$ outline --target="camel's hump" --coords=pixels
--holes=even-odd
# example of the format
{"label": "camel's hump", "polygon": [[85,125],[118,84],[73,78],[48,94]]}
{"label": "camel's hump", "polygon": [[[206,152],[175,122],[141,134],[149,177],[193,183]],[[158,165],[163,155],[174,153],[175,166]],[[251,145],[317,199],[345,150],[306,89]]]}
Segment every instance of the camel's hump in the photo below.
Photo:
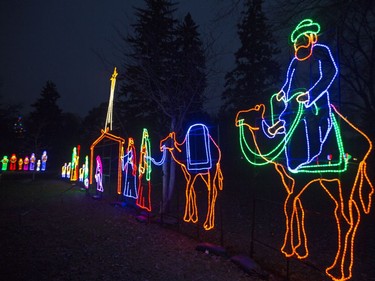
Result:
{"label": "camel's hump", "polygon": [[210,138],[209,131],[206,125],[202,124],[195,124],[188,129],[186,136],[186,152],[187,166],[188,170],[204,170],[211,169],[212,165],[210,145]]}

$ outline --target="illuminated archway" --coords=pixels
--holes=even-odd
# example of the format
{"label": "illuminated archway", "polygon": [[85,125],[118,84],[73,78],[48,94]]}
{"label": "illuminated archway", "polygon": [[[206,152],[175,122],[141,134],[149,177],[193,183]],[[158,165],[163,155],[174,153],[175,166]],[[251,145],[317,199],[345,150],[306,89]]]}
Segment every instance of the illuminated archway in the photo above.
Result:
{"label": "illuminated archway", "polygon": [[93,180],[93,167],[95,162],[94,159],[95,148],[99,142],[100,143],[103,139],[108,139],[114,141],[118,144],[118,151],[117,172],[117,193],[121,195],[121,189],[122,173],[121,166],[122,168],[122,163],[121,159],[123,151],[123,147],[126,140],[122,138],[109,133],[109,128],[105,129],[107,130],[101,130],[102,134],[96,139],[90,147],[90,184],[92,184]]}

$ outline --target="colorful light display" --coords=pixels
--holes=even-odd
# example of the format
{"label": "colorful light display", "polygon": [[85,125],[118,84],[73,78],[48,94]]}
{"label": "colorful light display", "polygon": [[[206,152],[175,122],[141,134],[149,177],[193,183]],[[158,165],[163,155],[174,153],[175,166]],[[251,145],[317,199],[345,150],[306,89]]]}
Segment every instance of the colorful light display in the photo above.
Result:
{"label": "colorful light display", "polygon": [[62,178],[66,178],[74,182],[76,181],[83,182],[84,178],[85,168],[85,164],[83,164],[81,168],[79,167],[80,151],[80,145],[76,145],[78,146],[72,148],[71,162],[65,162],[62,168],[61,172]]}
{"label": "colorful light display", "polygon": [[84,174],[85,164],[83,164],[81,168],[79,170],[79,182],[83,182],[84,178]]}
{"label": "colorful light display", "polygon": [[85,157],[84,171],[83,178],[84,187],[87,189],[89,188],[89,158],[87,154]]}
{"label": "colorful light display", "polygon": [[[101,130],[101,134],[98,139],[96,139],[90,147],[90,163],[94,163],[94,153],[96,145],[102,141],[104,139],[108,139],[114,141],[118,143],[118,159],[117,168],[118,166],[117,173],[118,176],[117,181],[117,193],[121,195],[122,175],[122,162],[121,158],[123,150],[123,146],[126,140],[122,138],[109,133],[109,128],[106,128],[106,130]],[[90,165],[90,184],[92,184],[93,174],[93,165]]]}
{"label": "colorful light display", "polygon": [[64,163],[64,164],[61,169],[61,176],[62,178],[66,178],[67,176],[67,163]]}
{"label": "colorful light display", "polygon": [[10,158],[9,170],[12,171],[16,170],[16,168],[17,158],[15,154],[12,154]]}
{"label": "colorful light display", "polygon": [[[121,195],[122,173],[122,161],[121,157],[123,156],[123,147],[125,140],[108,132],[112,129],[112,117],[114,97],[114,93],[117,74],[118,76],[116,66],[112,75],[110,80],[111,80],[110,98],[109,98],[107,114],[104,130],[101,130],[101,134],[98,139],[96,139],[90,147],[90,163],[93,163],[93,161],[95,146],[102,140],[106,138],[114,141],[118,143],[118,159],[117,168],[118,166],[117,173],[118,177],[117,182],[117,193]],[[92,184],[93,168],[93,164],[90,167],[90,184]]]}
{"label": "colorful light display", "polygon": [[79,162],[79,156],[76,147],[73,147],[72,155],[71,168],[70,180],[73,181],[77,181],[78,177],[79,167],[78,168]]}
{"label": "colorful light display", "polygon": [[25,156],[23,163],[24,163],[23,170],[27,171],[29,168],[29,163],[30,161],[28,156]]}
{"label": "colorful light display", "polygon": [[71,173],[71,162],[69,162],[66,168],[66,178],[70,179]]}
{"label": "colorful light display", "polygon": [[[211,169],[212,165],[210,146],[210,141],[208,128],[202,124],[196,124],[188,128],[186,135],[186,146],[187,168],[190,171],[194,171]],[[199,147],[194,147],[198,142]],[[199,151],[203,148],[203,151]]]}
{"label": "colorful light display", "polygon": [[20,157],[18,161],[18,170],[23,170],[23,159]]}
{"label": "colorful light display", "polygon": [[124,188],[123,195],[126,197],[130,197],[136,199],[138,198],[137,183],[137,171],[136,156],[136,152],[133,138],[129,138],[126,153],[122,158],[122,169],[124,172]]}
{"label": "colorful light display", "polygon": [[29,169],[30,171],[34,171],[35,167],[36,158],[35,153],[32,153],[30,158],[30,162]]}
{"label": "colorful light display", "polygon": [[5,155],[5,157],[4,155],[1,161],[2,165],[2,171],[6,171],[8,167],[8,163],[9,161],[8,156]]}
{"label": "colorful light display", "polygon": [[45,171],[46,169],[46,163],[48,158],[47,153],[46,151],[43,151],[41,159],[41,171]]}
{"label": "colorful light display", "polygon": [[109,125],[109,130],[112,130],[112,121],[113,109],[114,93],[116,82],[116,78],[118,74],[117,72],[117,68],[115,66],[114,71],[110,79],[111,81],[110,96],[109,100],[107,113],[105,125],[105,130]]}
{"label": "colorful light display", "polygon": [[[2,170],[4,171],[8,170],[8,162],[9,164],[9,171],[34,171],[35,167],[36,157],[34,153],[31,154],[30,158],[27,156],[23,157],[25,158],[19,157],[18,159],[15,153],[13,153],[10,158],[10,159],[5,155],[1,161],[2,166]],[[39,160],[39,167],[38,171],[42,170],[43,172],[46,168],[47,155],[46,151],[44,151],[42,156]]]}
{"label": "colorful light display", "polygon": [[[211,136],[207,127],[203,124],[193,124],[188,130],[184,140],[180,143],[177,142],[175,132],[170,133],[167,137],[160,142],[160,149],[163,151],[168,150],[176,163],[180,165],[186,181],[185,196],[186,200],[185,204],[184,221],[198,223],[198,212],[196,196],[194,185],[198,177],[202,179],[207,188],[207,192],[208,208],[206,218],[203,226],[206,231],[214,228],[215,222],[215,207],[218,191],[223,189],[223,176],[220,165],[221,157],[221,152],[219,147]],[[217,156],[214,163],[212,163],[212,149],[214,149]],[[185,152],[182,151],[185,146]]]}
{"label": "colorful light display", "polygon": [[138,196],[136,201],[136,205],[143,209],[147,210],[147,211],[151,212],[152,208],[151,203],[151,173],[152,169],[151,164],[151,146],[149,138],[148,130],[144,128],[143,130],[140,151],[140,156],[138,168]]}
{"label": "colorful light display", "polygon": [[[287,194],[284,206],[286,232],[281,250],[287,257],[295,256],[301,260],[309,255],[305,224],[305,214],[301,197],[309,187],[320,186],[335,204],[334,214],[337,226],[337,253],[331,266],[327,267],[326,273],[332,280],[343,281],[351,278],[354,259],[354,245],[356,233],[361,219],[361,211],[367,215],[370,211],[374,187],[367,174],[367,159],[372,149],[372,142],[367,136],[344,117],[339,112],[330,102],[329,91],[338,71],[330,50],[327,46],[317,43],[317,34],[321,27],[309,19],[300,22],[292,33],[291,39],[294,44],[295,55],[288,67],[285,83],[279,92],[271,96],[269,114],[266,114],[266,107],[263,103],[250,109],[237,112],[236,125],[239,129],[240,143],[243,155],[253,165],[273,164],[280,177]],[[349,155],[346,151],[341,131],[344,126],[361,137],[366,148],[358,164],[348,165]],[[355,173],[343,173],[353,168]],[[345,175],[345,182],[340,180]],[[308,72],[302,70],[308,68]],[[350,192],[344,190],[348,188]]]}
{"label": "colorful light display", "polygon": [[96,158],[96,165],[95,178],[97,185],[97,191],[102,192],[104,192],[103,181],[103,170],[102,163],[101,159],[99,155],[97,155]]}

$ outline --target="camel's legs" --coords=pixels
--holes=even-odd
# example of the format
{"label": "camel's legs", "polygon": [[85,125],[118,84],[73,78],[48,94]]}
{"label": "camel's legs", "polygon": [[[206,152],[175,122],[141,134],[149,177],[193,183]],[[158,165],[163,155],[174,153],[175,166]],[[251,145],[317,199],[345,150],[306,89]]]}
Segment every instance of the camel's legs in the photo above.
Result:
{"label": "camel's legs", "polygon": [[189,222],[191,218],[190,201],[190,195],[191,191],[190,190],[191,186],[190,185],[190,181],[188,181],[186,182],[185,195],[185,208],[184,217],[184,221]]}
{"label": "camel's legs", "polygon": [[197,205],[196,194],[194,186],[195,179],[194,177],[192,184],[191,183],[190,194],[190,207],[192,211],[191,215],[191,219],[193,223],[196,223],[198,220],[198,214]]}
{"label": "camel's legs", "polygon": [[195,177],[191,180],[189,179],[186,184],[185,197],[186,199],[185,206],[184,221],[189,222],[191,221],[195,223],[198,221],[198,213],[196,203],[196,194],[194,188]]}
{"label": "camel's legs", "polygon": [[293,196],[289,193],[284,203],[285,224],[286,230],[285,228],[284,242],[281,248],[281,252],[287,257],[289,257],[293,255],[292,236],[293,236],[292,227],[292,221],[293,211],[289,214],[291,208],[289,206],[291,201],[293,201],[291,197]]}
{"label": "camel's legs", "polygon": [[[305,217],[304,216],[304,210],[302,204],[302,203],[299,197],[296,197],[294,201],[293,210],[293,216],[292,220],[291,227],[294,227],[297,231],[297,237],[292,237],[293,249],[293,251],[299,259],[307,258],[308,254],[307,240],[304,222]],[[295,239],[297,239],[297,245],[295,245]],[[296,222],[296,224],[293,223]],[[293,228],[292,229],[293,232]]]}
{"label": "camel's legs", "polygon": [[286,229],[285,228],[284,242],[281,248],[281,252],[287,257],[293,256],[294,254],[300,259],[306,258],[308,255],[307,241],[305,228],[304,225],[304,212],[303,207],[301,201],[299,197],[293,197],[290,193],[287,197],[284,204],[285,223]]}
{"label": "camel's legs", "polygon": [[356,233],[360,220],[360,211],[355,201],[350,199],[349,202],[349,212],[350,218],[349,227],[346,231],[342,228],[347,227],[346,224],[343,226],[341,222],[347,222],[338,213],[338,208],[335,209],[335,215],[337,223],[338,229],[338,248],[336,256],[334,261],[332,265],[326,269],[326,273],[335,281],[343,281],[348,280],[352,277],[352,272],[354,249],[354,242]]}
{"label": "camel's legs", "polygon": [[207,193],[208,199],[207,214],[206,219],[203,226],[206,230],[210,230],[214,227],[215,217],[215,204],[217,196],[217,189],[215,185],[211,181],[211,176],[209,172],[207,182],[205,181],[207,186],[207,190],[208,194]]}

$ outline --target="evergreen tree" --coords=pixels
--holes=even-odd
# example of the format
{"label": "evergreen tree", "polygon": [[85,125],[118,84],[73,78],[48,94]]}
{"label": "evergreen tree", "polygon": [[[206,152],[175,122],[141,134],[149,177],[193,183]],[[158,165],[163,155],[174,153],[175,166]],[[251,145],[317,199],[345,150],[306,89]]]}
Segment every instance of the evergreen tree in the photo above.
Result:
{"label": "evergreen tree", "polygon": [[[104,127],[104,123],[103,120],[105,119],[108,107],[108,102],[103,102],[98,106],[93,108],[88,112],[87,116],[83,119],[82,124],[82,132],[81,130],[82,143],[92,144],[98,137],[98,135]],[[117,134],[117,132],[114,134],[121,136],[123,136],[123,134]]]}
{"label": "evergreen tree", "polygon": [[[31,106],[35,109],[29,115],[27,127],[32,144],[30,150],[33,147],[35,153],[41,155],[42,150],[46,150],[54,156],[51,159],[57,160],[58,151],[60,146],[63,144],[63,140],[62,115],[62,111],[57,104],[57,101],[60,97],[55,84],[51,81],[47,81],[41,92],[40,98]],[[57,162],[52,161],[53,164],[57,164]]]}
{"label": "evergreen tree", "polygon": [[175,65],[176,69],[176,73],[180,76],[176,78],[178,85],[176,85],[177,91],[181,95],[174,97],[178,100],[170,100],[172,107],[174,106],[179,112],[175,113],[180,119],[185,120],[184,114],[188,113],[190,118],[203,112],[203,105],[205,101],[204,91],[207,85],[206,68],[206,61],[202,42],[198,31],[198,27],[192,18],[189,12],[185,17],[183,22],[178,25],[176,31],[176,40],[177,56]]}
{"label": "evergreen tree", "polygon": [[[157,128],[156,134],[160,137],[164,137],[167,133],[173,131],[180,134],[188,117],[203,109],[204,93],[206,85],[205,58],[197,27],[189,14],[185,18],[184,22],[179,24],[173,17],[174,5],[168,0],[145,0],[146,9],[136,9],[137,22],[133,25],[134,33],[125,39],[130,46],[131,51],[126,53],[125,72],[123,86],[120,93],[123,102],[122,106],[125,122],[133,122],[138,125],[138,133],[141,124],[152,132]],[[166,207],[172,195],[174,188],[175,165],[174,161],[165,161],[163,168],[163,201]]]}
{"label": "evergreen tree", "polygon": [[120,94],[123,98],[123,108],[127,117],[134,121],[141,122],[143,126],[149,126],[156,125],[160,128],[161,124],[155,122],[163,123],[163,118],[166,111],[163,105],[168,98],[171,82],[173,72],[171,68],[173,64],[173,53],[175,52],[174,29],[177,21],[173,18],[174,6],[169,0],[146,0],[146,9],[136,8],[136,12],[137,22],[132,26],[135,34],[127,36],[126,41],[130,46],[130,51],[126,53],[125,70],[125,76],[123,86],[120,91]]}
{"label": "evergreen tree", "polygon": [[189,13],[180,25],[173,17],[174,4],[166,0],[146,0],[146,9],[136,9],[138,21],[134,26],[134,35],[128,36],[126,40],[131,47],[131,51],[126,53],[125,73],[123,85],[120,91],[123,113],[129,120],[136,120],[143,124],[148,124],[152,127],[158,127],[161,135],[171,130],[180,132],[188,115],[203,111],[204,93],[206,86],[206,72],[204,51],[199,37],[198,28]]}
{"label": "evergreen tree", "polygon": [[234,113],[245,105],[252,105],[264,100],[264,96],[269,96],[273,88],[277,86],[275,83],[279,79],[280,69],[279,64],[273,58],[274,55],[279,53],[276,43],[273,37],[262,9],[262,0],[246,0],[245,5],[245,11],[242,13],[243,17],[242,21],[238,26],[238,34],[241,42],[241,46],[235,54],[235,68],[225,75],[226,82],[222,98],[224,102],[222,109],[225,112]]}
{"label": "evergreen tree", "polygon": [[24,141],[19,139],[16,136],[13,125],[19,114],[20,105],[6,105],[0,103],[0,132],[1,130],[0,137],[0,153],[8,154],[13,152],[17,153],[21,148],[19,143]]}

